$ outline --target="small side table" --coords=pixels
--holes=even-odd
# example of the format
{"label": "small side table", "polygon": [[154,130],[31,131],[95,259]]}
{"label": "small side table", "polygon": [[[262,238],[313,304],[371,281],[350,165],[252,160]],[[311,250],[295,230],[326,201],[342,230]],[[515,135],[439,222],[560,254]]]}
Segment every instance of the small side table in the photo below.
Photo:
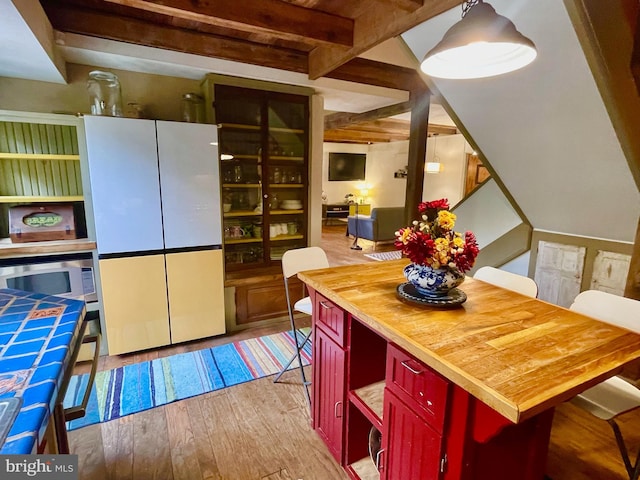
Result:
{"label": "small side table", "polygon": [[[358,215],[362,215],[369,216],[371,213],[371,205],[369,204],[358,204],[357,207],[358,205],[357,211]],[[353,216],[356,215],[356,204],[350,204],[349,207],[349,216]]]}

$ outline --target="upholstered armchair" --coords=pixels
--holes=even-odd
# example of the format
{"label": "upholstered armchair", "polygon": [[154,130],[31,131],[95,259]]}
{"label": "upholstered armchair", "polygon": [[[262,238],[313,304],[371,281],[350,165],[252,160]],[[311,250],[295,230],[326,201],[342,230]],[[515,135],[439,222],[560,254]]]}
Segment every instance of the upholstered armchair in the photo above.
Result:
{"label": "upholstered armchair", "polygon": [[404,207],[383,207],[379,208],[372,208],[370,216],[363,215],[351,216],[348,217],[348,234],[355,237],[357,232],[357,237],[375,242],[393,241],[395,238],[395,232],[404,225]]}

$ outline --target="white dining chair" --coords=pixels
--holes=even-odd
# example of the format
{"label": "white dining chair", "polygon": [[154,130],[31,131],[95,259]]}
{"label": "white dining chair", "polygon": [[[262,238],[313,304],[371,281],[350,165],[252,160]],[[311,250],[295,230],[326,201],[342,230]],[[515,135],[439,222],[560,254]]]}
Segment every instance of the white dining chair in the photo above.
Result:
{"label": "white dining chair", "polygon": [[538,292],[538,288],[536,282],[532,279],[528,277],[489,266],[485,266],[478,269],[473,276],[473,278],[523,294],[535,298]]}
{"label": "white dining chair", "polygon": [[[607,421],[613,430],[626,470],[630,480],[636,480],[640,477],[639,451],[633,464],[632,464],[627,447],[619,427],[615,420],[618,416],[640,407],[640,391],[637,387],[618,376],[614,376],[587,390],[572,399],[572,403],[600,419]],[[640,333],[640,301],[627,298],[596,290],[589,290],[581,293],[576,297],[569,309],[597,319],[607,323]]]}
{"label": "white dining chair", "polygon": [[311,337],[311,330],[306,334],[300,331],[295,322],[294,312],[300,312],[308,315],[312,315],[312,303],[310,297],[306,296],[292,304],[289,289],[289,278],[302,271],[320,269],[329,267],[328,260],[324,251],[319,247],[307,247],[288,250],[282,255],[282,266],[286,298],[292,334],[297,346],[294,353],[286,364],[275,378],[273,382],[278,382],[282,375],[290,366],[293,362],[297,359],[303,385],[308,404],[311,405],[309,389],[310,381],[307,381],[301,356],[301,352]]}

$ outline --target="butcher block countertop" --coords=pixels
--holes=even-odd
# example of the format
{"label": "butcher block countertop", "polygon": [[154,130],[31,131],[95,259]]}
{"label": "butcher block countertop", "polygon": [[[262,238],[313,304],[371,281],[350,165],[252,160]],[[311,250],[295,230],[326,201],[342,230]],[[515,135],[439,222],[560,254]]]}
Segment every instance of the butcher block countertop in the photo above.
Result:
{"label": "butcher block countertop", "polygon": [[404,303],[396,295],[396,287],[405,281],[402,271],[407,259],[336,267],[299,273],[298,277],[309,286],[351,314],[388,340],[396,344],[513,422],[518,423],[571,398],[576,394],[621,371],[623,366],[640,357],[640,335],[598,321],[563,308],[467,277],[459,288],[467,294],[467,301],[456,308],[448,309]]}

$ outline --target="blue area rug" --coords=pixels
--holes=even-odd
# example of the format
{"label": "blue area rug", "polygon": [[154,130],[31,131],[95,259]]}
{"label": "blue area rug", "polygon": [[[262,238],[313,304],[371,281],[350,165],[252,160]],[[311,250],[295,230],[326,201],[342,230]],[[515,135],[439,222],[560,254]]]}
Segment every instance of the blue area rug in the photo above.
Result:
{"label": "blue area rug", "polygon": [[[97,373],[85,417],[67,423],[68,430],[111,420],[169,403],[278,373],[294,353],[295,341],[290,331],[231,343],[210,348],[139,363]],[[65,408],[81,403],[89,374],[72,376],[64,402]],[[308,365],[311,360],[311,345],[308,341],[302,354],[303,365]],[[295,360],[290,368],[298,367]]]}

